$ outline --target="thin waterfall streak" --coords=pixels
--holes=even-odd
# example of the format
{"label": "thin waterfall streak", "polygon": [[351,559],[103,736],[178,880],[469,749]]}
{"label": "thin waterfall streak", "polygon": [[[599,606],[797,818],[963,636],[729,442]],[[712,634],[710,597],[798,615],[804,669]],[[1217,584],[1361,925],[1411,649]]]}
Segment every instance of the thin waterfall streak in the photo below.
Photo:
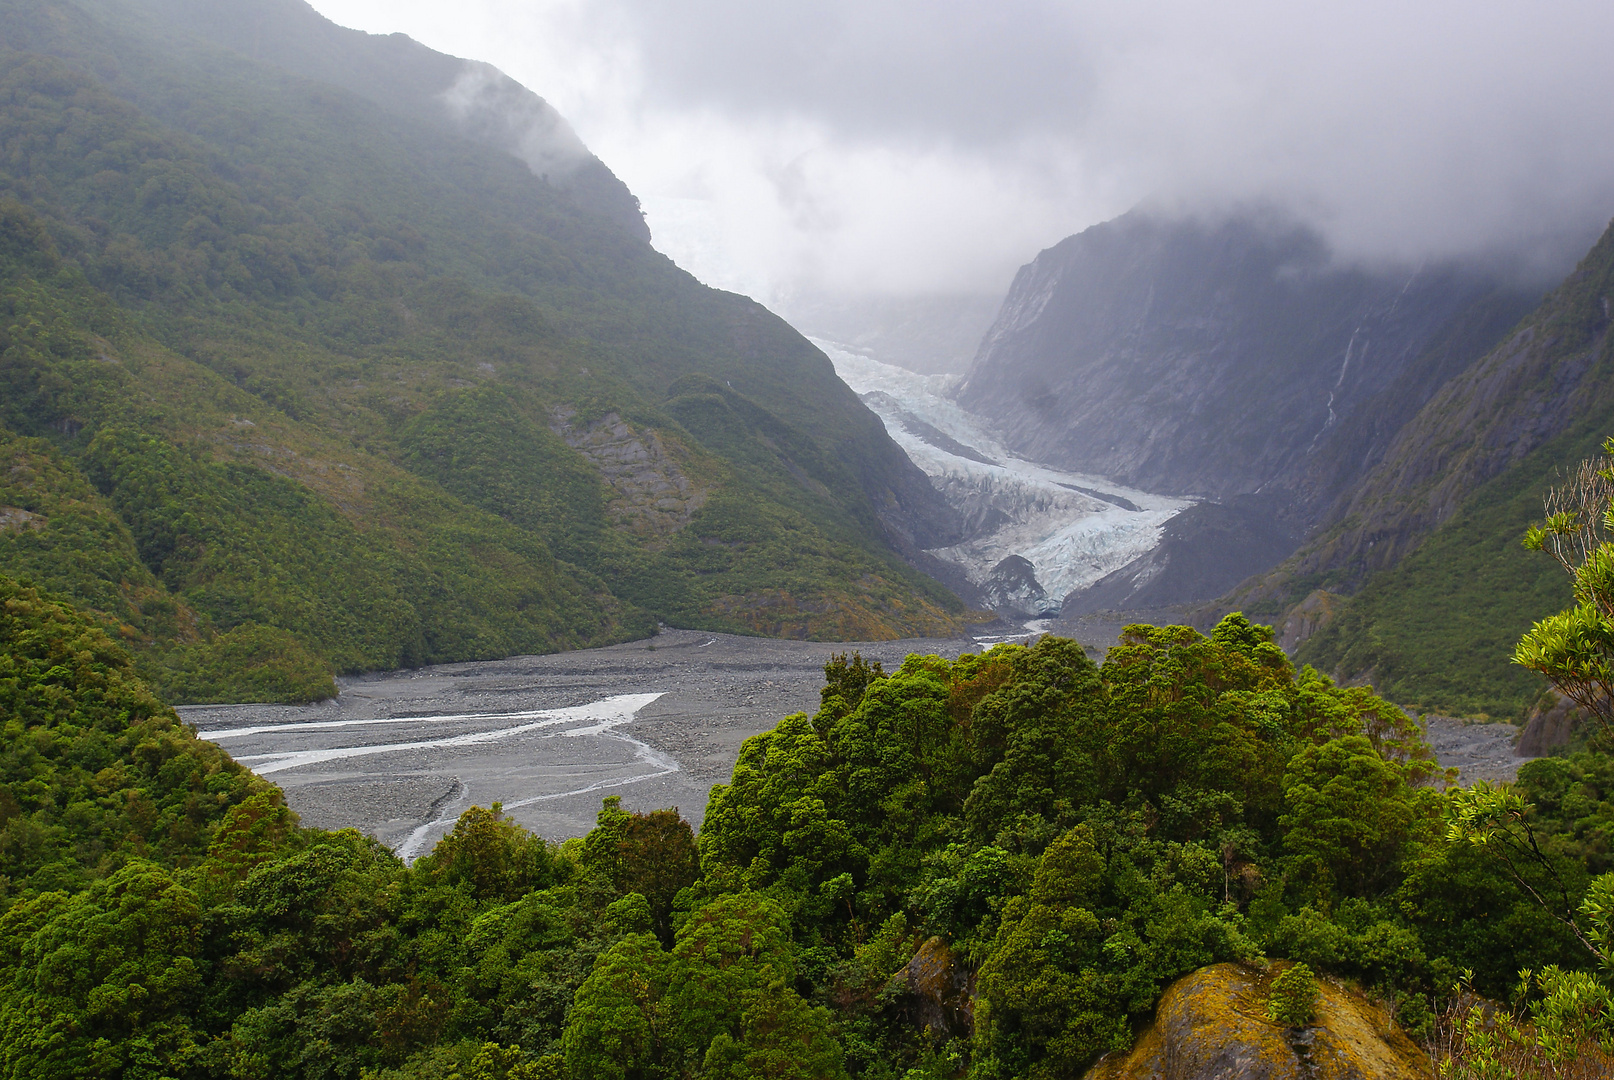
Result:
{"label": "thin waterfall streak", "polygon": [[1342,363],[1334,385],[1330,390],[1326,406],[1327,418],[1324,424],[1314,437],[1307,451],[1308,455],[1315,451],[1322,436],[1333,427],[1337,420],[1334,405],[1338,393],[1343,384],[1351,362],[1355,345],[1362,328],[1360,323],[1354,330],[1348,342]]}

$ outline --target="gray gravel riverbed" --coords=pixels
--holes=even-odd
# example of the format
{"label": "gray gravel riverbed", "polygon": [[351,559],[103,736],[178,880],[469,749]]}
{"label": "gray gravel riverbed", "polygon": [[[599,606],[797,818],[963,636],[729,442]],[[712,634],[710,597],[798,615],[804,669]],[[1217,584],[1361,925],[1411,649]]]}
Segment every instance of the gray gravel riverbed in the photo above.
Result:
{"label": "gray gravel riverbed", "polygon": [[[592,827],[603,796],[619,794],[628,809],[678,808],[698,829],[711,785],[728,779],[742,742],[790,713],[817,709],[824,665],[834,653],[856,652],[895,668],[910,652],[935,653],[950,659],[998,640],[1030,640],[999,624],[980,628],[977,638],[921,639],[866,643],[813,643],[666,629],[653,639],[596,649],[341,678],[338,698],[308,706],[242,705],[181,707],[185,719],[241,761],[280,785],[306,824],[328,828],[353,827],[372,834],[408,858],[428,850],[466,807],[502,802],[512,818],[551,840],[582,835]],[[1461,766],[1464,780],[1510,778],[1518,763],[1511,756],[1511,725],[1469,725],[1431,718],[1430,737],[1443,764]],[[1077,634],[1097,660],[1114,629],[1106,624]]]}
{"label": "gray gravel riverbed", "polygon": [[892,668],[911,652],[936,653],[951,658],[979,647],[973,639],[921,639],[868,643],[812,643],[665,629],[653,639],[596,649],[342,678],[338,698],[308,706],[246,705],[182,707],[184,718],[244,763],[279,784],[306,824],[328,828],[354,827],[376,836],[407,857],[425,852],[467,807],[501,801],[512,818],[551,840],[584,834],[592,827],[603,795],[620,795],[625,808],[643,810],[674,806],[698,828],[711,785],[728,779],[742,742],[792,712],[817,710],[825,663],[836,653],[857,651]]}

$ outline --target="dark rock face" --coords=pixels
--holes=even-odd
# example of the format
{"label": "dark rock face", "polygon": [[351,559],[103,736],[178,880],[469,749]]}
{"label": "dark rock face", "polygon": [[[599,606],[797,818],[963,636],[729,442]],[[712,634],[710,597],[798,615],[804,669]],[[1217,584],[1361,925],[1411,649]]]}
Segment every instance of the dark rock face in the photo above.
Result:
{"label": "dark rock face", "polygon": [[1284,524],[1272,499],[1245,495],[1227,504],[1201,503],[1184,510],[1166,524],[1159,546],[1064,600],[1061,616],[1077,616],[1098,611],[1126,611],[1196,603],[1214,598],[1247,578],[1281,561],[1294,550],[1300,538]]}
{"label": "dark rock face", "polygon": [[1297,570],[1303,574],[1345,568],[1358,577],[1390,565],[1448,517],[1482,483],[1509,468],[1554,436],[1614,410],[1614,380],[1610,380],[1608,345],[1614,322],[1614,230],[1612,226],[1577,268],[1505,341],[1440,388],[1424,408],[1397,432],[1385,454],[1329,516],[1346,525],[1308,548]]}
{"label": "dark rock face", "polygon": [[969,1038],[973,1033],[975,976],[954,954],[940,937],[932,937],[923,944],[913,958],[893,979],[906,993],[906,1010],[914,1026],[924,1026],[939,1042],[951,1037]]}
{"label": "dark rock face", "polygon": [[1301,227],[1247,215],[1215,225],[1163,221],[1135,212],[1064,240],[1021,270],[957,396],[961,404],[996,421],[1016,451],[1034,460],[1110,477],[1146,490],[1223,499],[1255,491],[1286,494],[1285,516],[1309,526],[1340,492],[1382,457],[1391,439],[1440,386],[1486,351],[1531,306],[1537,294],[1482,271],[1443,266],[1372,270],[1337,265],[1319,236]]}
{"label": "dark rock face", "polygon": [[1487,353],[1445,382],[1393,435],[1382,453],[1368,459],[1357,481],[1341,491],[1317,523],[1310,539],[1280,568],[1247,582],[1236,592],[1195,614],[1196,623],[1216,618],[1233,606],[1247,609],[1294,596],[1296,582],[1324,580],[1349,593],[1376,572],[1393,566],[1447,520],[1485,483],[1505,473],[1553,437],[1580,430],[1606,430],[1614,409],[1614,358],[1610,352],[1614,322],[1614,226],[1610,227],[1571,274]]}
{"label": "dark rock face", "polygon": [[1584,731],[1594,722],[1588,713],[1569,698],[1554,695],[1550,701],[1543,701],[1531,710],[1519,737],[1515,753],[1520,757],[1546,756],[1568,747],[1577,728]]}
{"label": "dark rock face", "polygon": [[1010,555],[997,564],[986,581],[979,587],[982,601],[993,610],[1005,614],[1025,616],[1036,616],[1058,612],[1059,606],[1058,598],[1049,598],[1044,588],[1036,579],[1033,565],[1021,555]]}

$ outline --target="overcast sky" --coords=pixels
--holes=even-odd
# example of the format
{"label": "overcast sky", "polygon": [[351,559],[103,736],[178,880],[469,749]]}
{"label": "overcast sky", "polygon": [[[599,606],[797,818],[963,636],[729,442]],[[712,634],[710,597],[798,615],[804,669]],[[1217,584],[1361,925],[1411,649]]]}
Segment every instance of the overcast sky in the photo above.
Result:
{"label": "overcast sky", "polygon": [[312,0],[333,21],[374,32],[402,31],[439,50],[494,63],[549,100],[644,202],[657,246],[708,282],[777,302],[805,289],[877,294],[1004,290],[1016,267],[1062,237],[1144,202],[1204,213],[1245,202],[1278,203],[1319,226],[1349,257],[1401,259],[1589,241],[1614,212],[1614,4],[1604,0],[1349,0],[1129,0]]}

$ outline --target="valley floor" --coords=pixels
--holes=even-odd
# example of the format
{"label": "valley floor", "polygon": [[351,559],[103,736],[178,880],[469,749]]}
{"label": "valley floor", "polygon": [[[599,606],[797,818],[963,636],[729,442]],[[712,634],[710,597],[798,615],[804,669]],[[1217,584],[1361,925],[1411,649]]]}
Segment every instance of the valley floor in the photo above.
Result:
{"label": "valley floor", "polygon": [[857,651],[894,669],[912,652],[935,652],[950,659],[979,648],[974,639],[815,643],[664,629],[657,637],[603,648],[343,678],[338,698],[308,706],[262,705],[194,706],[179,709],[185,719],[244,763],[278,783],[305,824],[328,828],[354,827],[374,835],[407,857],[427,851],[465,808],[500,801],[515,820],[550,840],[582,835],[592,828],[602,796],[619,794],[628,810],[675,807],[698,828],[712,784],[727,781],[743,741],[795,711],[816,712],[825,664],[834,653]]}
{"label": "valley floor", "polygon": [[[639,811],[674,806],[698,829],[711,785],[727,781],[744,739],[772,727],[784,715],[817,710],[824,665],[834,653],[856,651],[893,669],[911,652],[935,653],[951,659],[1002,640],[1027,641],[1027,628],[1001,623],[982,627],[976,638],[848,643],[802,642],[669,629],[652,638],[603,648],[343,678],[336,699],[308,706],[242,705],[183,707],[183,718],[247,765],[278,783],[305,824],[327,828],[353,827],[375,836],[407,858],[426,852],[467,807],[501,802],[512,818],[547,839],[581,836],[592,827],[603,796],[620,794],[625,808]],[[1429,733],[1442,763],[1461,766],[1465,779],[1510,779],[1520,760],[1512,757],[1511,725],[1468,725],[1436,718]],[[1171,612],[1090,616],[1055,631],[1078,638],[1098,660],[1123,623]]]}

